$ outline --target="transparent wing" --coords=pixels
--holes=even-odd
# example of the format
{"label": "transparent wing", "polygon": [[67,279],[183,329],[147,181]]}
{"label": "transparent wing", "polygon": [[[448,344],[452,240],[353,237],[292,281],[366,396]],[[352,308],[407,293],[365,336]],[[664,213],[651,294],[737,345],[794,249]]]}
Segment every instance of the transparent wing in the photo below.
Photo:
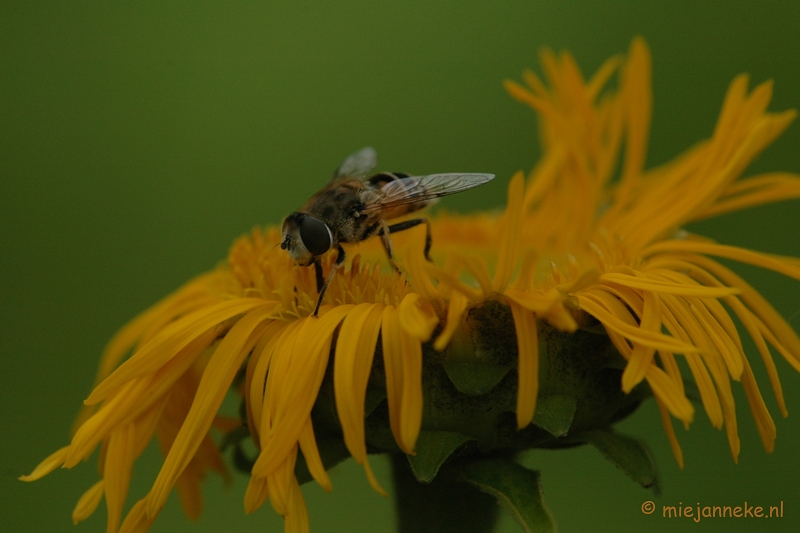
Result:
{"label": "transparent wing", "polygon": [[331,181],[337,181],[342,179],[355,178],[361,179],[365,178],[370,171],[376,167],[377,163],[377,155],[375,151],[372,147],[365,147],[349,156],[336,170],[332,176]]}
{"label": "transparent wing", "polygon": [[424,176],[415,176],[396,179],[387,183],[380,189],[380,193],[375,200],[370,202],[362,211],[369,212],[397,206],[421,202],[471,189],[486,183],[494,178],[494,174],[470,173],[448,173],[446,174],[435,174]]}

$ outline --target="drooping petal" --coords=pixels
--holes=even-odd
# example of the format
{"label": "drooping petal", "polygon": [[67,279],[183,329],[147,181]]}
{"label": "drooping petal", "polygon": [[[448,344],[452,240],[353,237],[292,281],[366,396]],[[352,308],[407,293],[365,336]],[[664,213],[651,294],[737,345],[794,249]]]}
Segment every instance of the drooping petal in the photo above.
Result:
{"label": "drooping petal", "polygon": [[30,474],[20,476],[18,480],[25,481],[34,481],[40,479],[63,465],[70,447],[69,446],[65,446],[53,453],[42,461]]}
{"label": "drooping petal", "polygon": [[453,291],[448,304],[447,319],[445,325],[440,334],[435,341],[433,347],[438,351],[443,351],[449,343],[461,323],[463,313],[466,309],[468,302],[467,298],[461,292]]}
{"label": "drooping petal", "polygon": [[417,340],[404,333],[401,333],[403,352],[403,386],[400,413],[400,434],[404,449],[413,450],[421,427],[423,410],[422,379],[422,351],[421,346]]}
{"label": "drooping petal", "polygon": [[195,362],[213,341],[215,337],[214,331],[209,330],[202,333],[187,345],[160,369],[151,375],[141,376],[121,386],[108,400],[104,401],[99,410],[87,420],[75,433],[65,463],[65,467],[71,468],[90,454],[96,445],[116,427],[135,419],[169,394],[172,387]]}
{"label": "drooping petal", "polygon": [[[283,348],[273,354],[267,379],[264,401],[268,411],[262,411],[260,437],[262,448],[251,472],[254,477],[266,476],[281,464],[285,457],[297,443],[313,406],[326,369],[333,332],[345,316],[352,310],[353,306],[345,305],[321,310],[319,317],[306,317]],[[297,349],[291,340],[308,343]]]}
{"label": "drooping petal", "polygon": [[262,299],[237,299],[220,303],[211,310],[201,309],[169,325],[144,346],[99,385],[94,390],[86,401],[89,405],[107,398],[111,392],[133,379],[156,371],[165,366],[168,361],[202,333],[235,316],[265,305]]}
{"label": "drooping petal", "polygon": [[382,345],[386,378],[387,396],[391,429],[399,447],[407,454],[413,454],[416,440],[420,430],[422,418],[422,353],[420,341],[408,334],[401,325],[401,312],[390,305],[384,310],[381,329]]}
{"label": "drooping petal", "polygon": [[111,434],[105,456],[104,478],[105,482],[104,488],[108,512],[107,521],[107,533],[114,533],[118,530],[131,479],[132,468],[135,457],[135,429],[132,424],[127,424]]}
{"label": "drooping petal", "polygon": [[[336,406],[346,446],[357,463],[364,465],[368,473],[372,473],[368,464],[364,425],[364,409],[368,379],[371,371],[374,352],[380,329],[383,306],[364,303],[355,307],[344,320],[339,332],[334,363],[334,382]],[[370,482],[377,492],[384,493],[374,476],[370,475]]]}
{"label": "drooping petal", "polygon": [[[229,476],[223,462],[220,450],[207,433],[203,438],[196,452],[176,481],[175,485],[185,514],[190,518],[195,519],[200,515],[203,506],[200,485],[208,471],[216,471],[228,482]],[[157,420],[157,437],[163,455],[167,456],[175,441],[190,410],[205,368],[205,361],[199,361],[176,382]],[[219,417],[215,417],[214,426],[219,425]]]}
{"label": "drooping petal", "polygon": [[258,338],[258,334],[253,335],[269,316],[274,306],[269,304],[254,308],[234,325],[214,352],[207,366],[200,383],[192,406],[147,498],[147,515],[152,518],[157,514],[163,506],[172,487],[191,459],[208,431],[229,387],[247,355]]}
{"label": "drooping petal", "polygon": [[260,477],[250,476],[246,490],[244,500],[244,507],[245,513],[249,514],[254,512],[262,506],[269,496],[269,483],[267,477]]}
{"label": "drooping petal", "polygon": [[662,401],[658,398],[656,398],[663,425],[667,434],[673,454],[680,469],[683,469],[684,465],[682,450],[675,434],[674,428],[668,409],[664,406]]}
{"label": "drooping petal", "polygon": [[775,424],[765,404],[750,366],[745,357],[743,375],[742,379],[749,405],[765,450],[768,454],[774,450],[774,443],[777,433]]}
{"label": "drooping petal", "polygon": [[147,533],[150,529],[156,517],[151,517],[146,513],[147,497],[137,501],[128,513],[120,529],[120,533]]}
{"label": "drooping petal", "polygon": [[532,422],[535,411],[539,385],[539,352],[536,316],[511,299],[510,304],[516,332],[518,351],[518,387],[516,411],[517,427],[522,429]]}
{"label": "drooping petal", "polygon": [[[582,293],[577,296],[582,309],[596,318],[606,327],[619,333],[632,341],[648,345],[656,349],[662,349],[667,351],[683,353],[697,353],[701,351],[698,347],[680,342],[673,338],[656,332],[651,332],[625,322],[618,317],[622,316],[622,310],[616,309],[612,312],[599,303],[597,294]],[[612,300],[604,299],[603,302],[613,308],[617,307]]]}
{"label": "drooping petal", "polygon": [[332,488],[331,480],[327,474],[318,449],[315,437],[311,418],[309,418],[301,433],[299,440],[299,446],[304,456],[310,473],[314,479],[326,492],[331,492]]}
{"label": "drooping petal", "polygon": [[[691,373],[699,390],[701,401],[712,425],[718,429],[722,427],[723,421],[722,408],[711,377],[701,358],[696,354],[683,354]],[[682,318],[687,314],[681,312],[681,308],[684,303],[674,296],[668,296],[662,299],[664,304],[663,311],[665,318],[665,325],[672,334],[687,343],[692,342],[690,335],[686,331],[687,327],[692,327],[691,323],[685,322]]]}
{"label": "drooping petal", "polygon": [[289,499],[288,510],[285,520],[285,533],[310,533],[310,525],[307,508],[304,498],[297,480],[292,475],[291,482],[291,490]]}
{"label": "drooping petal", "polygon": [[72,516],[73,524],[77,524],[92,515],[99,505],[102,500],[104,493],[104,480],[102,479],[97,482],[80,497],[73,511]]}
{"label": "drooping petal", "polygon": [[421,299],[419,295],[413,293],[405,296],[398,308],[399,318],[400,324],[404,331],[421,342],[427,342],[430,338],[438,322],[438,318],[436,315],[429,302]]}
{"label": "drooping petal", "polygon": [[[644,379],[648,369],[651,365],[655,354],[655,347],[636,342],[631,353],[630,359],[622,374],[622,391],[628,393]],[[641,316],[639,316],[641,329],[655,333],[660,332],[662,327],[661,314],[661,301],[652,293],[643,291],[642,296]]]}
{"label": "drooping petal", "polygon": [[270,422],[269,418],[262,421],[265,385],[267,378],[267,373],[270,366],[272,356],[278,346],[293,337],[293,331],[302,323],[298,321],[287,323],[277,320],[267,327],[261,341],[255,347],[250,357],[246,371],[245,386],[245,396],[250,433],[257,448],[261,448],[260,435],[260,429],[264,423],[268,430]]}
{"label": "drooping petal", "polygon": [[391,430],[397,443],[406,454],[413,454],[413,447],[405,447],[400,429],[400,416],[402,400],[403,374],[402,346],[400,326],[396,308],[391,305],[385,308],[382,317],[381,331],[382,345],[382,351],[386,376],[386,391]]}

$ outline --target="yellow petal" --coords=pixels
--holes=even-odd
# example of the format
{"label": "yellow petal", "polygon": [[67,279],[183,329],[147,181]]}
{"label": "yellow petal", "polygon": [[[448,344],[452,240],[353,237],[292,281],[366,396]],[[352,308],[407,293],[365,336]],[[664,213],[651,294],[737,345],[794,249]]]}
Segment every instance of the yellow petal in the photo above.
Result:
{"label": "yellow petal", "polygon": [[777,402],[783,416],[787,418],[788,412],[785,402],[780,381],[774,361],[762,334],[766,327],[754,314],[744,307],[738,299],[732,300],[728,302],[738,316],[749,333],[761,355],[769,377],[774,393]]}
{"label": "yellow petal", "polygon": [[72,515],[73,523],[77,525],[80,522],[86,519],[94,513],[99,504],[102,500],[104,492],[104,481],[101,479],[83,494],[78,501]]}
{"label": "yellow petal", "polygon": [[161,400],[168,394],[175,383],[195,361],[212,341],[215,335],[212,330],[203,333],[186,346],[161,369],[152,375],[135,378],[112,393],[111,397],[103,403],[100,409],[75,432],[64,466],[70,468],[90,455],[95,446],[116,427],[132,420],[139,416]]}
{"label": "yellow petal", "polygon": [[668,377],[664,371],[654,365],[647,366],[646,379],[655,396],[660,399],[671,414],[687,423],[693,421],[694,411],[693,406],[681,391],[675,386],[673,381]]}
{"label": "yellow petal", "polygon": [[720,198],[712,205],[696,216],[695,220],[714,217],[727,213],[746,209],[752,207],[792,199],[800,198],[800,177],[794,174],[786,173],[769,173],[759,176],[749,177],[745,180],[732,183],[727,187],[725,196]]}
{"label": "yellow petal", "polygon": [[400,428],[400,416],[402,396],[403,378],[402,348],[401,333],[398,315],[396,308],[390,305],[385,308],[382,317],[381,333],[382,343],[382,351],[386,376],[386,388],[390,425],[392,432],[397,443],[406,454],[412,454],[413,448],[404,448]]}
{"label": "yellow petal", "polygon": [[[666,252],[682,252],[718,256],[767,269],[786,275],[800,281],[800,266],[796,265],[793,259],[776,255],[762,253],[734,246],[706,242],[683,240],[670,240],[651,245],[646,250],[647,255]],[[740,288],[738,284],[732,286]]]}
{"label": "yellow petal", "polygon": [[617,283],[621,285],[657,293],[698,296],[699,297],[713,297],[717,298],[739,293],[739,289],[732,287],[706,287],[695,284],[691,285],[670,282],[668,281],[627,275],[615,273],[607,273],[600,276],[600,281],[606,282]]}
{"label": "yellow petal", "polygon": [[311,418],[309,418],[301,433],[299,440],[299,445],[307,464],[310,473],[320,486],[327,492],[331,492],[332,488],[332,483],[326,471],[320,455],[314,435],[313,427]]}
{"label": "yellow petal", "polygon": [[[252,310],[237,322],[224,338],[213,354],[204,372],[191,408],[147,498],[147,515],[152,518],[159,513],[176,481],[196,452],[209,428],[235,376],[256,340],[250,336],[267,318],[275,305],[263,305]],[[244,350],[249,341],[250,347]]]}
{"label": "yellow petal", "polygon": [[299,447],[295,444],[286,456],[276,468],[267,477],[270,497],[270,501],[275,511],[285,517],[289,514],[292,502],[293,492],[293,485],[297,483],[294,473],[298,448]]}
{"label": "yellow petal", "polygon": [[148,533],[156,517],[149,517],[146,511],[147,498],[143,498],[136,503],[131,509],[128,514],[120,529],[120,533]]}
{"label": "yellow petal", "polygon": [[398,307],[399,318],[400,324],[404,331],[416,339],[422,342],[427,342],[430,338],[438,322],[438,318],[435,313],[429,302],[421,299],[419,295],[414,293],[407,294]]}
{"label": "yellow petal", "polygon": [[402,395],[399,414],[400,418],[399,428],[402,445],[401,449],[413,451],[421,426],[423,410],[422,377],[422,349],[419,341],[404,332],[401,327],[402,365]]}
{"label": "yellow petal", "polygon": [[680,469],[684,468],[683,454],[680,445],[677,440],[671,418],[670,417],[669,412],[660,399],[656,397],[656,401],[658,406],[664,428],[667,434],[673,454]]}
{"label": "yellow petal", "polygon": [[510,80],[504,80],[503,85],[506,90],[511,96],[519,101],[528,105],[534,109],[539,111],[544,112],[548,105],[544,99],[536,96],[520,85]]}
{"label": "yellow petal", "polygon": [[[635,343],[630,359],[623,372],[621,381],[623,392],[628,393],[644,379],[648,368],[652,363],[656,348],[640,343]],[[650,292],[642,292],[643,308],[640,327],[643,330],[655,333],[660,332],[662,327],[661,316],[661,301]]]}
{"label": "yellow petal", "polygon": [[[328,308],[317,317],[302,318],[303,323],[293,336],[296,344],[288,342],[283,350],[273,354],[266,386],[265,401],[269,406],[269,413],[262,412],[262,420],[260,436],[262,447],[251,474],[258,477],[267,475],[281,464],[286,456],[297,443],[313,406],[327,366],[331,339],[333,332],[345,316],[353,309],[352,305]],[[265,427],[266,416],[271,417],[271,424]]]}
{"label": "yellow petal", "polygon": [[264,477],[257,477],[250,475],[244,498],[244,507],[245,513],[250,514],[260,508],[269,496],[268,483],[268,478]]}
{"label": "yellow petal", "polygon": [[727,366],[730,376],[734,379],[739,380],[743,369],[743,355],[737,348],[732,341],[713,318],[706,308],[698,300],[697,305],[690,304],[690,309],[711,340],[718,352],[722,357]]}
{"label": "yellow petal", "polygon": [[646,156],[652,105],[652,97],[651,80],[652,76],[651,55],[646,42],[641,37],[637,37],[632,40],[628,55],[628,60],[623,69],[621,89],[627,104],[626,115],[627,130],[625,156],[622,173],[622,179],[624,183],[642,172]]}
{"label": "yellow petal", "polygon": [[367,385],[369,379],[375,347],[380,329],[383,306],[367,303],[356,306],[344,320],[339,332],[334,363],[334,382],[336,405],[346,446],[358,464],[363,464],[369,472],[364,426],[364,407]]}
{"label": "yellow petal", "polygon": [[593,76],[587,85],[587,92],[590,100],[595,100],[606,85],[611,77],[623,62],[623,57],[620,55],[615,55],[605,61]]}
{"label": "yellow petal", "polygon": [[285,533],[310,533],[310,527],[308,513],[304,498],[298,483],[295,479],[291,486],[291,495],[289,501],[288,512],[285,518]]}
{"label": "yellow petal", "polygon": [[547,314],[555,304],[565,297],[557,291],[539,292],[530,292],[524,291],[514,288],[509,288],[503,293],[506,297],[528,310],[538,314]]}
{"label": "yellow petal", "polygon": [[438,351],[444,350],[461,324],[462,315],[466,309],[468,301],[466,297],[460,292],[454,291],[451,296],[448,306],[447,317],[445,325],[440,334],[435,341],[433,347]]}
{"label": "yellow petal", "polygon": [[165,328],[155,337],[138,351],[99,385],[95,389],[86,401],[87,404],[93,404],[109,397],[112,392],[123,384],[135,378],[159,370],[176,354],[202,333],[233,317],[264,305],[264,300],[253,298],[241,298],[220,303],[210,310],[201,309],[176,321]]}
{"label": "yellow petal", "polygon": [[390,422],[390,426],[398,446],[407,454],[413,454],[416,440],[421,426],[423,401],[421,384],[422,356],[421,346],[418,340],[408,335],[400,325],[400,312],[389,305],[384,311],[382,321],[381,334]]}
{"label": "yellow petal", "polygon": [[766,326],[762,333],[768,341],[776,347],[784,357],[796,370],[800,373],[800,338],[775,309],[754,289],[739,276],[729,269],[709,258],[699,255],[687,256],[687,260],[701,267],[719,279],[722,283],[739,288],[741,292],[740,298]]}
{"label": "yellow petal", "polygon": [[22,481],[35,481],[45,476],[63,464],[70,447],[69,446],[65,446],[53,453],[42,461],[30,474],[21,476],[18,479]]}
{"label": "yellow petal", "polygon": [[444,286],[456,292],[473,301],[482,300],[483,294],[481,290],[471,287],[460,280],[455,276],[431,263],[426,262],[424,266],[426,272],[440,283],[440,288]]}
{"label": "yellow petal", "polygon": [[508,284],[514,271],[519,250],[519,237],[524,197],[524,174],[520,171],[513,176],[509,183],[507,196],[508,198],[506,212],[503,219],[502,226],[503,230],[500,237],[497,266],[493,283],[493,287],[496,292],[502,293]]}
{"label": "yellow petal", "polygon": [[530,424],[534,416],[539,385],[539,353],[537,324],[535,315],[512,300],[509,300],[515,327],[518,349],[518,388],[516,409],[517,425],[520,430]]}
{"label": "yellow petal", "polygon": [[771,453],[774,449],[774,442],[777,434],[775,424],[765,404],[750,366],[746,359],[744,359],[743,383],[750,408],[766,452]]}
{"label": "yellow petal", "polygon": [[118,530],[131,479],[131,473],[135,454],[135,432],[133,424],[128,424],[113,432],[110,436],[104,462],[105,496],[108,511],[107,520],[107,533],[114,533]]}
{"label": "yellow petal", "polygon": [[262,338],[262,342],[255,347],[248,363],[246,378],[246,394],[250,432],[257,448],[261,448],[260,437],[262,424],[266,424],[267,432],[271,421],[262,419],[262,408],[264,400],[264,387],[272,356],[277,346],[293,336],[293,331],[302,323],[298,320],[287,324],[277,320],[269,325]]}
{"label": "yellow petal", "polygon": [[[713,426],[719,429],[723,423],[723,418],[721,404],[709,372],[697,354],[683,354],[700,393],[702,403]],[[691,320],[691,315],[685,302],[681,302],[677,297],[668,296],[663,299],[664,306],[663,311],[665,318],[665,325],[672,334],[687,343],[693,341],[687,330],[697,330],[696,326]]]}
{"label": "yellow petal", "polygon": [[584,294],[578,294],[578,299],[582,309],[596,318],[605,326],[618,332],[632,341],[652,346],[653,348],[680,353],[697,353],[701,351],[698,347],[680,342],[669,336],[644,330],[626,323],[619,318],[620,315],[610,312],[596,301],[594,295]]}

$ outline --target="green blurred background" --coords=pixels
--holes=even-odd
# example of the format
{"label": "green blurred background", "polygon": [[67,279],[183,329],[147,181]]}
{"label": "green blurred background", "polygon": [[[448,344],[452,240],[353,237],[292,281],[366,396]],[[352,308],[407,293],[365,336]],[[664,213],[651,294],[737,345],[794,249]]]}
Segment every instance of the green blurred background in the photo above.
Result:
{"label": "green blurred background", "polygon": [[[529,169],[538,157],[534,114],[504,94],[500,80],[518,77],[525,66],[538,69],[537,52],[542,46],[571,50],[588,74],[612,54],[625,52],[633,35],[645,35],[653,51],[655,104],[649,164],[659,164],[711,133],[727,84],[739,72],[749,72],[754,82],[775,78],[774,111],[800,105],[800,1],[652,2],[348,2],[338,7],[309,2],[139,2],[123,6],[81,2],[0,2],[0,358],[0,473],[0,530],[12,532],[104,531],[105,511],[74,529],[69,516],[78,496],[96,480],[95,462],[26,485],[15,479],[67,441],[72,417],[88,392],[101,347],[124,322],[191,277],[223,260],[231,240],[257,224],[277,223],[319,187],[344,156],[367,144],[378,149],[381,168],[418,173],[457,171],[495,172],[499,178],[476,194],[457,195],[445,203],[454,211],[501,206],[508,177],[518,169]],[[791,417],[780,418],[756,352],[748,345],[764,394],[778,425],[777,450],[765,455],[740,388],[736,385],[742,450],[738,466],[732,462],[724,433],[713,430],[701,413],[689,432],[677,429],[685,454],[686,470],[678,470],[652,403],[621,425],[624,430],[648,441],[661,468],[663,492],[658,498],[633,483],[591,449],[531,453],[525,464],[541,470],[546,499],[563,532],[646,530],[651,531],[798,531],[800,527],[800,378],[783,360],[778,361]],[[305,487],[314,533],[392,531],[392,503],[371,491],[362,471],[350,462],[333,470],[334,493]],[[244,477],[238,476],[229,490],[215,477],[206,484],[206,510],[197,524],[184,518],[174,495],[152,531],[262,532],[283,530],[280,518],[267,505],[251,517],[243,514]],[[799,257],[800,202],[787,202],[704,223],[693,228],[725,242]],[[784,519],[705,519],[701,523],[643,515],[639,506],[651,497],[660,505],[784,504]],[[740,269],[800,330],[800,283],[754,269]],[[800,170],[800,125],[795,124],[748,171]],[[159,456],[151,448],[135,475],[132,497],[139,498],[155,477]],[[388,487],[388,465],[378,460],[373,463]],[[505,516],[501,531],[518,531],[516,524]]]}

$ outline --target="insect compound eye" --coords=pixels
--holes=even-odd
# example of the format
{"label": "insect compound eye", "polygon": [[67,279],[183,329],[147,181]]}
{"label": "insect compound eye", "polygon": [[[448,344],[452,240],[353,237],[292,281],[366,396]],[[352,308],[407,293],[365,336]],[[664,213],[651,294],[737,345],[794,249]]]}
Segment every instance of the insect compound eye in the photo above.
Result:
{"label": "insect compound eye", "polygon": [[332,236],[329,228],[324,223],[317,219],[306,215],[300,222],[299,227],[300,237],[304,245],[309,252],[314,255],[320,255],[328,251],[332,245]]}

